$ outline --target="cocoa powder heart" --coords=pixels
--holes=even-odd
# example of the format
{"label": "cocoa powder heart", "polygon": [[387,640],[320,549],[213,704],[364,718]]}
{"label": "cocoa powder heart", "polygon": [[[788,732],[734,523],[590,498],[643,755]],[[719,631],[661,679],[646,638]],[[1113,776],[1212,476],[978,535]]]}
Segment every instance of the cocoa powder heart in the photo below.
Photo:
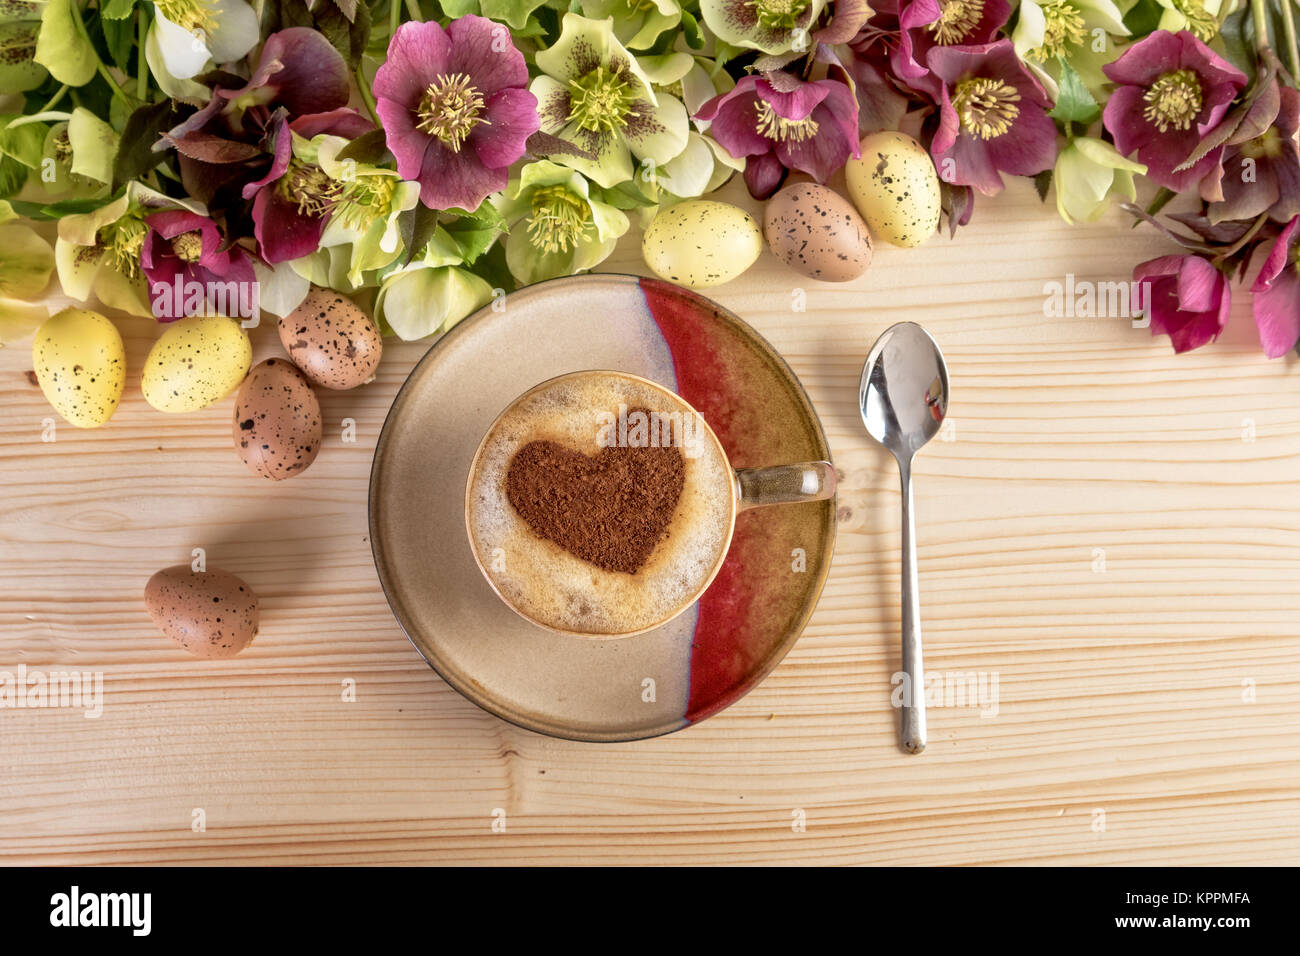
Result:
{"label": "cocoa powder heart", "polygon": [[577,557],[607,571],[634,573],[645,564],[673,518],[684,485],[685,462],[678,447],[606,447],[592,457],[551,441],[531,441],[520,448],[512,458],[506,476],[506,497],[536,535],[551,541]]}

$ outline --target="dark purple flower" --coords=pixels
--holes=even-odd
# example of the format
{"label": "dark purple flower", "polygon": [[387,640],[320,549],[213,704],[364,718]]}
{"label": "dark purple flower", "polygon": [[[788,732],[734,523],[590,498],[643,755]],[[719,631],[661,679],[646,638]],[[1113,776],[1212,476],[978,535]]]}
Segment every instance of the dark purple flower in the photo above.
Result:
{"label": "dark purple flower", "polygon": [[259,252],[267,263],[274,264],[302,257],[316,251],[336,195],[336,184],[315,164],[300,161],[292,152],[293,133],[308,140],[320,133],[352,138],[374,129],[370,122],[350,109],[339,109],[325,113],[311,114],[289,122],[281,110],[272,119],[272,162],[265,175],[242,186],[242,198],[253,200],[252,215]]}
{"label": "dark purple flower", "polygon": [[292,160],[290,130],[308,138],[323,132],[352,138],[373,129],[373,123],[347,106],[350,95],[347,66],[341,54],[316,30],[296,26],[269,35],[250,79],[246,82],[230,74],[219,74],[209,103],[166,134],[162,142],[176,148],[183,182],[191,196],[224,213],[228,234],[255,236],[262,256],[271,264],[300,256],[315,250],[324,224],[322,174]]}
{"label": "dark purple flower", "polygon": [[1001,171],[1015,175],[1033,175],[1053,167],[1056,155],[1057,126],[1046,114],[1052,103],[1036,79],[1022,66],[1009,39],[976,46],[934,46],[926,56],[931,72],[941,80],[939,124],[931,144],[931,152],[942,179],[951,184],[971,186],[988,196],[1002,191]]}
{"label": "dark purple flower", "polygon": [[860,156],[857,102],[846,83],[830,78],[808,82],[782,72],[780,90],[767,79],[752,74],[741,78],[732,90],[705,103],[695,118],[711,123],[710,134],[735,158],[746,158],[745,181],[752,195],[764,199],[777,189],[787,170],[801,170],[824,184],[850,157]]}
{"label": "dark purple flower", "polygon": [[1157,258],[1138,265],[1134,271],[1134,282],[1145,283],[1147,308],[1152,335],[1168,334],[1175,352],[1180,353],[1194,349],[1217,339],[1227,322],[1232,297],[1225,276],[1206,259],[1196,255],[1182,254]]}
{"label": "dark purple flower", "polygon": [[904,0],[899,6],[898,17],[900,36],[891,58],[896,74],[910,86],[927,94],[938,103],[940,96],[940,80],[930,75],[932,68],[928,62],[929,51],[936,47],[976,46],[994,42],[1010,15],[1012,5],[1006,0]]}
{"label": "dark purple flower", "polygon": [[1297,148],[1297,131],[1300,127],[1300,92],[1273,79],[1253,102],[1221,153],[1221,157],[1200,182],[1201,196],[1210,203],[1208,214],[1211,222],[1251,219],[1266,211],[1276,222],[1287,222],[1300,213],[1300,152]]}
{"label": "dark purple flower", "polygon": [[1103,125],[1111,133],[1118,151],[1127,158],[1136,150],[1151,180],[1178,193],[1197,183],[1219,160],[1223,148],[1214,149],[1188,170],[1176,171],[1176,167],[1186,161],[1204,138],[1216,128],[1248,78],[1186,30],[1176,34],[1161,29],[1134,44],[1115,61],[1102,67],[1107,77],[1118,85],[1110,96],[1103,113]]}
{"label": "dark purple flower", "polygon": [[421,183],[421,202],[433,209],[476,209],[486,196],[506,188],[509,166],[524,154],[526,141],[540,127],[536,97],[526,89],[529,69],[505,27],[482,17],[470,15],[453,20],[445,30],[436,22],[411,21],[400,26],[389,44],[386,61],[376,73],[374,84],[378,112],[401,177]]}
{"label": "dark purple flower", "polygon": [[149,284],[151,301],[155,316],[161,322],[169,322],[199,312],[195,307],[198,299],[202,300],[204,310],[214,307],[214,297],[229,303],[229,294],[241,284],[253,284],[257,279],[247,253],[236,245],[223,250],[223,238],[216,223],[206,217],[184,210],[166,210],[147,217],[144,221],[148,229],[141,251],[141,266]]}
{"label": "dark purple flower", "polygon": [[1300,217],[1292,219],[1283,229],[1272,247],[1260,272],[1252,286],[1253,300],[1253,313],[1266,355],[1270,358],[1278,357],[1297,347],[1300,336],[1300,234]]}

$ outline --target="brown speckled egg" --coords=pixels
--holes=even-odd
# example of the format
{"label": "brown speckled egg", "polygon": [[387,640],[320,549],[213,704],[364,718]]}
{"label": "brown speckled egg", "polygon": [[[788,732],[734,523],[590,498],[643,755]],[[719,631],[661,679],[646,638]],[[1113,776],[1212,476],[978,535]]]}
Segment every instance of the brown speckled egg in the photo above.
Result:
{"label": "brown speckled egg", "polygon": [[164,634],[190,653],[203,658],[226,658],[235,656],[252,642],[258,631],[259,617],[258,599],[250,587],[237,576],[222,570],[193,571],[190,565],[176,565],[157,572],[148,581],[145,591],[145,604],[151,618]]}
{"label": "brown speckled egg", "polygon": [[322,439],[322,423],[319,403],[306,378],[294,365],[283,359],[268,359],[253,368],[241,386],[236,399],[233,432],[235,444],[242,460],[255,473],[274,480],[281,480],[299,474],[316,459]]}
{"label": "brown speckled egg", "polygon": [[365,313],[350,300],[336,293],[314,288],[298,308],[278,321],[279,338],[294,362],[313,384],[330,389],[350,389],[373,380],[382,352],[382,337],[377,327]]}
{"label": "brown speckled egg", "polygon": [[811,278],[833,282],[849,281],[863,274],[872,261],[872,243],[866,224],[851,203],[827,187],[813,183],[798,183],[786,187],[770,199],[765,208],[764,233],[773,254],[798,273]]}

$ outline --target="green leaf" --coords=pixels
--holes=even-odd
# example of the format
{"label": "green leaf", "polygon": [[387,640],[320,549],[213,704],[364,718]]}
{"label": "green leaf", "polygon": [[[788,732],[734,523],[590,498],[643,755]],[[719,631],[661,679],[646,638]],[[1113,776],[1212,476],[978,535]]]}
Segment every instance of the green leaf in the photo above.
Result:
{"label": "green leaf", "polygon": [[403,213],[398,219],[400,235],[403,241],[405,250],[402,261],[407,264],[420,253],[438,228],[438,212],[419,202],[409,213]]}
{"label": "green leaf", "polygon": [[1098,104],[1077,73],[1063,58],[1057,58],[1061,68],[1058,95],[1056,105],[1048,115],[1062,122],[1072,122],[1091,123],[1101,114]]}
{"label": "green leaf", "polygon": [[[54,203],[40,203],[24,201],[11,201],[10,206],[20,215],[32,220],[54,221],[69,215],[85,214],[96,210],[111,202],[111,197],[89,198],[66,200]],[[0,169],[3,165],[5,161],[0,161]]]}
{"label": "green leaf", "polygon": [[[30,168],[8,156],[0,155],[0,200],[14,195],[21,190],[26,181]],[[20,208],[21,203],[11,203],[13,210],[21,215],[26,215]],[[39,204],[28,204],[35,205],[39,208]]]}
{"label": "green leaf", "polygon": [[136,39],[136,25],[134,20],[116,20],[106,19],[101,22],[101,27],[110,58],[115,65],[125,73],[131,74],[131,55]]}
{"label": "green leaf", "polygon": [[644,195],[633,181],[629,181],[610,188],[603,191],[603,201],[617,209],[626,210],[653,206],[657,204],[657,200],[651,199]]}
{"label": "green leaf", "polygon": [[341,160],[350,159],[359,164],[372,165],[380,165],[392,158],[387,149],[385,132],[380,128],[360,135],[338,152],[337,158]]}
{"label": "green leaf", "polygon": [[1244,73],[1253,81],[1256,73],[1256,62],[1253,25],[1248,4],[1226,18],[1221,27],[1219,35],[1223,44],[1226,59]]}
{"label": "green leaf", "polygon": [[545,0],[481,0],[480,7],[483,16],[494,20],[506,22],[514,30],[519,30],[525,27],[529,18],[536,9],[542,6]]}
{"label": "green leaf", "polygon": [[1139,0],[1123,17],[1123,23],[1131,32],[1135,40],[1157,29],[1160,20],[1165,10],[1157,0]]}
{"label": "green leaf", "polygon": [[690,13],[683,10],[681,14],[681,25],[687,43],[692,49],[699,50],[704,47],[706,40],[705,36],[696,18]]}
{"label": "green leaf", "polygon": [[1045,202],[1051,185],[1053,174],[1053,170],[1049,168],[1035,175],[1033,179],[1036,191],[1041,201]]}
{"label": "green leaf", "polygon": [[490,203],[484,202],[476,212],[457,219],[445,225],[445,230],[452,238],[466,263],[471,264],[491,247],[498,237],[507,231],[506,223],[497,209]]}
{"label": "green leaf", "polygon": [[40,33],[34,60],[44,66],[61,83],[76,87],[84,86],[95,76],[97,58],[89,41],[78,29],[72,8],[72,0],[49,0],[42,12]]}
{"label": "green leaf", "polygon": [[122,20],[130,17],[136,5],[137,0],[106,0],[100,7],[101,17],[107,20]]}
{"label": "green leaf", "polygon": [[135,110],[127,120],[121,136],[116,157],[113,164],[112,188],[116,190],[129,181],[139,178],[157,166],[168,156],[167,152],[153,151],[153,146],[159,139],[162,133],[176,125],[179,117],[172,100],[168,99],[154,104],[148,104]]}

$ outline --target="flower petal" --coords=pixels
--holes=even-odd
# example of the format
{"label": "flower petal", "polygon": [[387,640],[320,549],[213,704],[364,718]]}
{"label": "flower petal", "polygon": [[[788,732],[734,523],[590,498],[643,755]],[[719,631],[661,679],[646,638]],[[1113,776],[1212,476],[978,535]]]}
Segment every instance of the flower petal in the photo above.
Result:
{"label": "flower petal", "polygon": [[218,63],[227,63],[242,59],[261,39],[257,14],[245,0],[212,0],[212,12],[216,27],[207,40],[213,59]]}
{"label": "flower petal", "polygon": [[159,50],[168,73],[179,80],[189,79],[200,73],[212,58],[206,40],[202,35],[188,31],[170,20],[159,10],[155,9],[154,22]]}

